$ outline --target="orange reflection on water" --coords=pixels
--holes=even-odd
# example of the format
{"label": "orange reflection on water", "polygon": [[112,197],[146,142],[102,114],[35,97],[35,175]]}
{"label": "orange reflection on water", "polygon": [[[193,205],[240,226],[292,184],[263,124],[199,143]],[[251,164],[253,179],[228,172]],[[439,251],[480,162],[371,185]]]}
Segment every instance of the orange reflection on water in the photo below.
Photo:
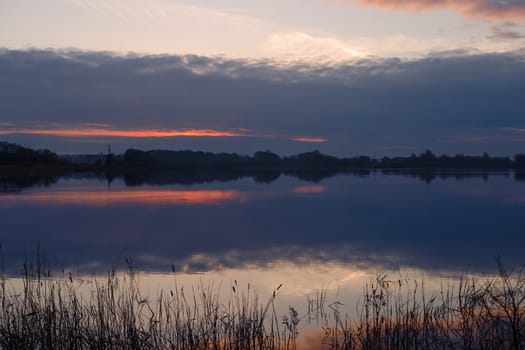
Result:
{"label": "orange reflection on water", "polygon": [[38,203],[47,203],[66,204],[89,205],[95,206],[100,205],[107,205],[119,203],[160,204],[216,204],[226,201],[246,201],[247,195],[235,190],[207,190],[187,191],[163,190],[161,191],[128,191],[106,192],[56,192],[8,195],[2,200],[24,201]]}
{"label": "orange reflection on water", "polygon": [[318,185],[314,185],[312,186],[302,186],[293,188],[292,191],[293,193],[302,194],[311,194],[322,193],[326,191],[326,187]]}

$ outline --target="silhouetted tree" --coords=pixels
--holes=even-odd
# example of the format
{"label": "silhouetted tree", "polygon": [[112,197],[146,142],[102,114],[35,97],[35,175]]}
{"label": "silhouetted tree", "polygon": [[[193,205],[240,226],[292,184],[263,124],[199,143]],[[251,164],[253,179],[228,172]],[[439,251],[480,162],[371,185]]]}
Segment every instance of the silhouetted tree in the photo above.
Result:
{"label": "silhouetted tree", "polygon": [[280,156],[268,150],[264,151],[261,151],[255,152],[253,156],[253,160],[255,163],[269,165],[277,165],[279,164],[281,160]]}
{"label": "silhouetted tree", "polygon": [[46,149],[42,150],[35,150],[10,143],[4,142],[0,142],[0,164],[7,165],[46,165],[59,164],[60,162],[56,154]]}
{"label": "silhouetted tree", "polygon": [[525,154],[518,154],[514,156],[515,167],[521,169],[525,169]]}

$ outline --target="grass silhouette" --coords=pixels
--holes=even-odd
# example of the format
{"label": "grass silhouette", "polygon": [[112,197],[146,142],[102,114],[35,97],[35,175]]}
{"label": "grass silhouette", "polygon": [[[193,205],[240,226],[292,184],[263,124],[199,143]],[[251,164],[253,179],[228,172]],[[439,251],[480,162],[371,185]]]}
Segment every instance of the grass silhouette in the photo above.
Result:
{"label": "grass silhouette", "polygon": [[342,302],[328,302],[326,292],[320,291],[315,299],[307,299],[307,313],[301,316],[291,305],[286,316],[277,315],[274,302],[278,296],[281,285],[276,288],[267,300],[260,300],[256,291],[252,287],[240,288],[237,282],[233,283],[231,297],[226,301],[219,298],[220,285],[210,284],[196,286],[187,291],[182,287],[160,291],[152,301],[141,294],[131,261],[128,260],[129,272],[110,271],[104,278],[94,279],[87,287],[71,276],[52,277],[38,258],[36,264],[25,263],[20,285],[15,285],[3,275],[0,285],[0,349],[225,349],[301,349],[299,322],[317,320],[322,330],[317,348],[338,349],[525,349],[525,282],[522,269],[507,271],[498,258],[499,275],[481,278],[463,278],[457,284],[442,286],[440,292],[426,296],[424,289],[424,280],[418,281],[405,279],[391,280],[384,274],[365,286],[360,300],[344,302],[357,305],[358,315],[354,320],[341,311]]}

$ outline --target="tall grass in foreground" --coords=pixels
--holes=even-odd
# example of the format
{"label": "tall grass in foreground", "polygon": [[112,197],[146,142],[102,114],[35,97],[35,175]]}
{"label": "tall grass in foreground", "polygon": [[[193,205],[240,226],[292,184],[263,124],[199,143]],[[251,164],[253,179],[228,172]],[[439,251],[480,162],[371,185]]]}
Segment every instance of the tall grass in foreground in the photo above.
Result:
{"label": "tall grass in foreground", "polygon": [[522,269],[508,272],[497,258],[499,274],[495,277],[480,279],[464,277],[456,284],[441,287],[441,292],[429,296],[425,294],[424,281],[402,279],[391,281],[385,275],[378,276],[374,282],[365,286],[363,296],[358,305],[358,319],[352,322],[340,313],[340,303],[329,304],[333,317],[332,325],[324,325],[324,342],[332,349],[495,349],[525,349],[525,281]]}
{"label": "tall grass in foreground", "polygon": [[354,302],[358,309],[358,318],[351,320],[342,310],[340,302],[328,303],[325,292],[319,292],[316,298],[307,300],[307,313],[300,316],[292,306],[284,317],[277,315],[274,304],[280,285],[267,300],[259,300],[257,293],[249,286],[241,291],[235,281],[229,300],[219,300],[219,287],[212,284],[197,286],[189,291],[179,287],[159,292],[153,301],[141,294],[132,268],[128,274],[111,272],[104,278],[96,279],[87,287],[71,277],[51,279],[40,267],[26,264],[20,286],[11,285],[10,280],[2,279],[0,287],[0,349],[229,349],[299,349],[305,345],[300,336],[300,322],[320,321],[322,333],[312,348],[349,349],[525,349],[525,282],[521,271],[508,271],[498,262],[499,276],[480,279],[463,279],[459,283],[442,286],[441,292],[427,296],[422,281],[418,282],[402,279],[390,281],[386,276],[378,276],[374,282],[365,286],[362,298]]}
{"label": "tall grass in foreground", "polygon": [[0,288],[0,349],[268,349],[287,348],[289,343],[286,332],[279,332],[279,321],[276,316],[273,304],[278,288],[270,299],[261,304],[256,293],[250,287],[240,292],[236,283],[232,287],[232,296],[226,304],[219,301],[218,288],[213,285],[199,286],[187,292],[182,287],[167,291],[160,291],[155,300],[150,301],[142,295],[132,268],[129,274],[112,272],[105,278],[92,279],[87,287],[72,278],[52,279],[39,268],[35,269],[30,265],[25,265],[21,286],[10,286],[9,280],[3,279]]}

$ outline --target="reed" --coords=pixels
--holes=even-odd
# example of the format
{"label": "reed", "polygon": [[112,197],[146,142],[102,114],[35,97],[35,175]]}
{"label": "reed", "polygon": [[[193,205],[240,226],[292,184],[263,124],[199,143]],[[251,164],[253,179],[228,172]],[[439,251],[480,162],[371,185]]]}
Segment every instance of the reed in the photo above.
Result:
{"label": "reed", "polygon": [[499,275],[480,278],[463,277],[458,283],[443,283],[439,292],[429,295],[425,291],[424,281],[405,278],[391,279],[381,274],[363,287],[362,297],[357,301],[347,301],[357,306],[357,318],[351,319],[343,310],[343,305],[340,301],[328,302],[325,290],[306,300],[306,314],[300,315],[296,308],[290,306],[286,315],[278,315],[274,303],[282,286],[277,287],[268,299],[260,300],[257,291],[249,285],[241,289],[236,280],[231,286],[230,299],[219,298],[221,284],[201,284],[189,289],[175,284],[173,289],[159,291],[155,298],[149,299],[141,293],[132,263],[127,261],[130,270],[126,273],[113,270],[103,277],[87,281],[66,274],[53,279],[38,257],[36,265],[25,263],[23,275],[17,285],[3,275],[0,284],[0,349],[155,349],[200,350],[267,349],[284,350],[301,349],[300,323],[318,322],[324,334],[319,340],[318,348],[354,350],[409,349],[525,349],[525,281],[522,269],[507,271],[498,259]]}
{"label": "reed", "polygon": [[380,275],[371,283],[365,286],[362,298],[358,303],[358,318],[352,322],[338,310],[340,303],[330,303],[332,324],[324,327],[324,343],[331,349],[353,349],[357,350],[404,349],[510,349],[514,350],[525,349],[525,281],[522,268],[518,270],[507,271],[499,259],[497,259],[499,274],[495,276],[482,278],[461,278],[458,283],[442,284],[440,292],[430,295],[425,294],[424,281],[410,280],[406,278],[391,280],[385,275]]}
{"label": "reed", "polygon": [[21,285],[14,286],[3,276],[0,285],[0,349],[200,349],[288,349],[290,342],[275,314],[274,301],[279,291],[277,287],[270,300],[260,303],[256,292],[249,286],[241,291],[235,281],[230,300],[226,303],[219,301],[219,287],[212,284],[198,286],[187,292],[183,286],[167,291],[160,291],[153,302],[141,294],[133,268],[127,273],[112,271],[103,278],[80,282],[71,277],[53,278],[38,265],[25,264]]}

